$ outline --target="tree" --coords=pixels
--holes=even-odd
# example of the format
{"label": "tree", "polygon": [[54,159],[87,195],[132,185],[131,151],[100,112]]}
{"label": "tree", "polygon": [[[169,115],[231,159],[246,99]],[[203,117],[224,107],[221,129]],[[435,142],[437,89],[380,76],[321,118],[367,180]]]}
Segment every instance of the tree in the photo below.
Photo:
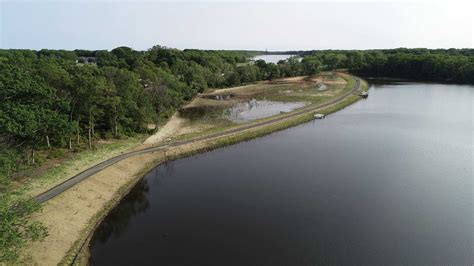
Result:
{"label": "tree", "polygon": [[288,64],[290,69],[290,76],[297,76],[302,74],[303,70],[303,66],[300,60],[301,58],[295,56],[291,56],[291,57],[287,59]]}
{"label": "tree", "polygon": [[69,118],[71,123],[77,124],[76,131],[78,145],[80,141],[80,129],[83,128],[87,131],[89,148],[92,148],[92,133],[94,129],[95,118],[97,114],[97,99],[99,86],[100,87],[104,86],[105,80],[100,76],[97,67],[85,65],[83,66],[76,66],[71,69],[71,73],[72,85],[70,89],[70,104]]}
{"label": "tree", "polygon": [[347,66],[350,72],[355,72],[359,71],[365,67],[365,62],[364,53],[359,51],[354,51],[356,52],[349,52],[347,55]]}
{"label": "tree", "polygon": [[134,66],[135,62],[139,60],[140,56],[141,58],[140,52],[134,50],[128,47],[119,47],[112,50],[111,53],[112,54],[118,59],[120,68],[126,68],[130,69]]}
{"label": "tree", "polygon": [[308,56],[303,58],[302,63],[303,73],[306,75],[314,75],[320,72],[321,63],[317,58],[310,56]]}
{"label": "tree", "polygon": [[325,55],[324,54],[323,59],[325,64],[327,65],[328,69],[334,70],[340,67],[342,63],[346,60],[346,56],[344,54],[336,53],[329,53]]}
{"label": "tree", "polygon": [[28,163],[35,163],[35,151],[48,136],[49,133],[54,131],[44,125],[51,125],[51,120],[65,120],[65,116],[54,113],[53,107],[55,99],[54,89],[48,86],[27,72],[17,67],[6,64],[0,64],[0,100],[2,103],[0,106],[0,136],[5,136],[16,141],[18,147],[26,147],[27,159]]}
{"label": "tree", "polygon": [[140,131],[145,122],[149,120],[148,113],[149,115],[150,104],[149,100],[144,94],[144,90],[138,79],[138,75],[137,74],[127,70],[108,67],[102,70],[107,80],[107,85],[99,92],[102,96],[98,101],[102,106],[103,111],[104,109],[105,120],[111,122],[115,138],[119,135],[118,129],[121,128],[131,132]]}
{"label": "tree", "polygon": [[258,69],[256,66],[252,65],[245,65],[243,66],[238,66],[237,68],[237,72],[240,77],[240,82],[243,83],[249,83],[253,82],[257,80],[259,75],[258,73]]}
{"label": "tree", "polygon": [[266,66],[264,74],[265,78],[265,79],[272,80],[280,77],[280,71],[277,65],[273,63],[268,63]]}

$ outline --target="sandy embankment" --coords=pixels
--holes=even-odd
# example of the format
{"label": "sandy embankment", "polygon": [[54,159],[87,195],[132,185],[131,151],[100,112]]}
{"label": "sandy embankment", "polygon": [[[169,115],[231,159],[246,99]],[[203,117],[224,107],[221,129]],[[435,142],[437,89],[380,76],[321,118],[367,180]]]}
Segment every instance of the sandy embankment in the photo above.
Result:
{"label": "sandy embankment", "polygon": [[153,135],[146,139],[143,143],[143,144],[148,145],[154,145],[174,136],[184,124],[186,120],[180,117],[179,117],[178,113],[175,113],[166,124]]}
{"label": "sandy embankment", "polygon": [[[164,161],[168,158],[205,147],[206,142],[202,141],[178,147],[175,147],[171,150],[156,152],[128,158],[113,165],[90,177],[43,204],[43,211],[35,215],[34,219],[42,222],[49,230],[48,235],[43,241],[31,243],[23,255],[22,265],[46,265],[71,264],[75,254],[83,247],[87,248],[86,240],[99,222],[142,177],[145,173]],[[79,258],[82,265],[88,258]],[[66,253],[70,256],[65,258]]]}
{"label": "sandy embankment", "polygon": [[[129,158],[117,163],[90,177],[54,198],[44,204],[42,212],[35,215],[34,219],[42,222],[49,229],[48,236],[41,242],[35,242],[26,250],[28,254],[24,254],[24,263],[38,265],[55,265],[61,262],[64,256],[72,249],[76,251],[83,245],[84,241],[97,223],[146,172],[158,164],[166,160],[166,157],[197,148],[202,144],[197,143],[183,147],[173,151],[162,151]],[[144,141],[143,145],[156,145],[176,135],[183,127],[186,120],[182,118],[176,113],[159,131]],[[139,145],[133,149],[143,146]]]}

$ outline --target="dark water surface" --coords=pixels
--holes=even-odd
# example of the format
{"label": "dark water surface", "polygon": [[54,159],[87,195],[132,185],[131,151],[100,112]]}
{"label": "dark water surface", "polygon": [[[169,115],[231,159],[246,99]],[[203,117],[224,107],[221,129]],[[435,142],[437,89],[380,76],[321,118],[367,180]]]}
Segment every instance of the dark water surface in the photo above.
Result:
{"label": "dark water surface", "polygon": [[369,98],[328,117],[258,139],[166,164],[151,171],[124,201],[106,218],[97,231],[91,246],[91,262],[95,265],[298,265],[339,264],[440,264],[471,265],[473,261],[473,112],[474,88],[469,86],[405,83],[371,87]]}

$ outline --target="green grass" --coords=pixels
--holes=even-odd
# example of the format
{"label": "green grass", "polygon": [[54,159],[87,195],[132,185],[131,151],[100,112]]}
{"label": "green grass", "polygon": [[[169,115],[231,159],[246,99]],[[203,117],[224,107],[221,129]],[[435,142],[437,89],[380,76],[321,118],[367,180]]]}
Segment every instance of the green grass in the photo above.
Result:
{"label": "green grass", "polygon": [[234,128],[238,126],[239,125],[226,120],[224,120],[228,122],[224,123],[218,123],[213,125],[205,130],[188,133],[180,135],[173,139],[173,141],[177,141],[188,140],[205,135],[207,135],[227,130]]}
{"label": "green grass", "polygon": [[62,162],[58,165],[48,170],[43,174],[30,179],[25,186],[20,187],[20,189],[33,196],[38,193],[49,188],[80,171],[85,169],[109,158],[115,156],[128,149],[137,145],[143,141],[144,137],[142,134],[138,136],[120,140],[114,140],[114,142],[97,145],[95,149],[81,151],[73,155],[73,157]]}
{"label": "green grass", "polygon": [[336,104],[326,108],[323,110],[318,113],[321,113],[327,115],[333,113],[342,109],[361,99],[359,96],[353,95],[351,95],[342,101]]}
{"label": "green grass", "polygon": [[364,80],[362,80],[361,85],[361,89],[364,91],[368,91],[369,87],[368,83]]}

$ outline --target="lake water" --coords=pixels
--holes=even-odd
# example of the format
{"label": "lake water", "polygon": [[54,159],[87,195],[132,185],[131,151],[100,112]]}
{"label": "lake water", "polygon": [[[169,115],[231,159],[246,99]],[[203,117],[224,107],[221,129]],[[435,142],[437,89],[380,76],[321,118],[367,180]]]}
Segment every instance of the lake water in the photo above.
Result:
{"label": "lake water", "polygon": [[273,55],[269,54],[271,55],[260,55],[253,58],[253,60],[257,61],[258,60],[263,60],[268,63],[278,63],[278,61],[283,60],[285,60],[296,55],[290,55],[286,54],[282,55]]}
{"label": "lake water", "polygon": [[254,99],[247,102],[243,102],[235,104],[232,108],[227,109],[224,113],[225,117],[230,120],[235,122],[240,123],[271,116],[278,114],[281,112],[289,112],[301,107],[305,106],[305,103],[299,102],[278,102],[263,100],[256,100]]}
{"label": "lake water", "polygon": [[368,100],[362,100],[322,120],[317,120],[254,140],[168,163],[153,170],[138,185],[110,214],[99,227],[91,244],[91,263],[95,265],[257,265],[426,264],[472,265],[473,261],[473,112],[474,88],[469,86],[430,84],[405,83],[372,86]]}

